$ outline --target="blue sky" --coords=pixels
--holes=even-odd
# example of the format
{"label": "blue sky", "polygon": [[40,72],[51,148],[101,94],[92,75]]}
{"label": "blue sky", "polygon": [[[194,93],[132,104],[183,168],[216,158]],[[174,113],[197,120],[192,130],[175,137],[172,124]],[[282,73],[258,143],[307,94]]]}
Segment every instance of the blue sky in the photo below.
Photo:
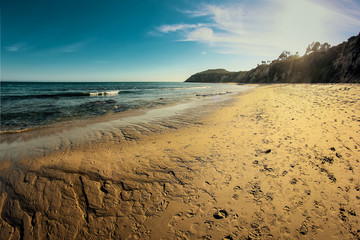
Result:
{"label": "blue sky", "polygon": [[213,68],[224,68],[231,71],[250,70],[263,60],[276,59],[283,50],[298,51],[303,54],[307,45],[313,41],[328,42],[332,45],[336,45],[359,33],[360,29],[360,0],[225,0],[221,1],[161,0],[89,0],[85,1],[75,0],[6,0],[1,2],[1,79],[6,80],[41,81],[183,81],[194,73]]}

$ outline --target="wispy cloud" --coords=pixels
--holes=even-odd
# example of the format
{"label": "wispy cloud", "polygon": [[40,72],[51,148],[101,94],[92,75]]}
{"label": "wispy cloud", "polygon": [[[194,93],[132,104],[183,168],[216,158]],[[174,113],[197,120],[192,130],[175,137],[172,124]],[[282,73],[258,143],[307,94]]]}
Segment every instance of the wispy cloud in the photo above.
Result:
{"label": "wispy cloud", "polygon": [[90,40],[83,40],[85,41],[81,41],[77,42],[62,46],[54,48],[51,51],[54,53],[72,53],[77,52],[81,50],[87,46],[89,44]]}
{"label": "wispy cloud", "polygon": [[5,51],[8,52],[22,52],[31,50],[35,50],[35,54],[41,55],[54,54],[63,54],[74,53],[83,50],[89,43],[93,41],[94,40],[82,40],[84,41],[80,41],[72,43],[66,45],[58,46],[44,50],[36,51],[33,46],[30,46],[26,43],[18,43],[10,45],[5,47]]}
{"label": "wispy cloud", "polygon": [[69,44],[57,46],[39,51],[34,53],[36,54],[35,55],[43,56],[46,55],[54,55],[67,54],[71,54],[82,51],[92,42],[95,40],[91,39],[87,39],[82,41],[74,42]]}
{"label": "wispy cloud", "polygon": [[33,47],[28,46],[28,44],[26,43],[15,43],[17,44],[10,45],[5,47],[5,50],[8,52],[20,52],[29,50]]}
{"label": "wispy cloud", "polygon": [[163,25],[157,28],[157,31],[167,35],[176,32],[180,33],[179,41],[192,41],[206,44],[217,52],[224,53],[260,55],[265,55],[270,56],[276,54],[285,49],[295,52],[304,50],[307,45],[313,41],[327,41],[331,43],[344,40],[349,36],[343,36],[351,33],[356,34],[360,26],[360,3],[355,0],[268,0],[264,1],[256,0],[246,0],[239,3],[237,0],[219,4],[208,4],[200,3],[195,10],[180,11],[191,19],[192,24],[181,23],[183,24]]}
{"label": "wispy cloud", "polygon": [[163,25],[157,28],[158,31],[162,33],[167,33],[171,32],[182,31],[191,29],[195,29],[200,27],[204,24],[175,24],[171,25]]}
{"label": "wispy cloud", "polygon": [[197,41],[205,43],[220,42],[220,40],[218,36],[215,36],[214,32],[211,28],[207,27],[201,27],[203,28],[198,28],[192,31],[187,33],[184,39],[180,40],[183,41]]}

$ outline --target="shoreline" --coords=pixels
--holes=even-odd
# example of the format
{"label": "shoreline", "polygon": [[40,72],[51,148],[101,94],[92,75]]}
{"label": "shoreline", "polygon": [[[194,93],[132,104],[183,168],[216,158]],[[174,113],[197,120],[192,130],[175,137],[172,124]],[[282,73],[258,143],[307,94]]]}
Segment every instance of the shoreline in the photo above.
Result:
{"label": "shoreline", "polygon": [[39,238],[50,236],[56,238],[139,239],[298,239],[359,239],[360,191],[360,143],[357,137],[360,133],[360,85],[305,85],[278,84],[259,87],[252,91],[236,97],[213,111],[200,113],[185,126],[161,132],[141,135],[123,142],[109,141],[94,143],[67,151],[16,163],[14,167],[3,165],[0,169],[0,204],[1,208],[0,229],[1,236]]}
{"label": "shoreline", "polygon": [[180,102],[168,104],[164,106],[157,106],[152,108],[128,110],[124,112],[109,114],[102,116],[76,120],[68,122],[64,122],[48,126],[36,127],[12,132],[6,131],[1,133],[1,138],[0,145],[3,150],[0,156],[0,161],[17,161],[49,154],[53,152],[61,152],[70,150],[74,147],[80,147],[91,142],[111,141],[118,140],[127,140],[133,138],[128,132],[133,132],[134,128],[139,131],[138,135],[146,134],[146,132],[161,132],[161,128],[176,128],[185,123],[194,120],[186,116],[191,115],[195,117],[202,115],[206,112],[203,108],[207,106],[209,111],[213,110],[230,100],[239,94],[243,94],[251,90],[255,87],[253,86],[238,93],[219,93],[208,95],[197,95],[191,99],[184,100]]}
{"label": "shoreline", "polygon": [[[197,98],[196,94],[203,96],[214,95],[233,94],[244,89],[241,87],[229,87],[224,84],[170,83],[156,83],[140,85],[136,82],[124,83],[106,83],[108,91],[119,93],[110,96],[102,95],[91,96],[93,89],[97,87],[99,91],[105,91],[104,86],[97,82],[95,86],[90,83],[71,83],[69,87],[67,82],[63,87],[59,83],[55,83],[53,91],[49,92],[45,85],[29,82],[30,86],[26,87],[21,96],[15,89],[21,87],[20,85],[5,85],[2,89],[3,93],[2,100],[2,117],[0,134],[8,134],[57,125],[77,122],[86,119],[99,119],[111,116],[118,117],[125,113],[141,110],[152,109],[184,102]],[[56,116],[51,117],[43,117],[44,113],[46,115],[56,114]],[[28,99],[28,106],[21,101]],[[125,95],[119,94],[126,91]],[[22,109],[25,105],[27,108]],[[34,111],[27,111],[31,109]]]}

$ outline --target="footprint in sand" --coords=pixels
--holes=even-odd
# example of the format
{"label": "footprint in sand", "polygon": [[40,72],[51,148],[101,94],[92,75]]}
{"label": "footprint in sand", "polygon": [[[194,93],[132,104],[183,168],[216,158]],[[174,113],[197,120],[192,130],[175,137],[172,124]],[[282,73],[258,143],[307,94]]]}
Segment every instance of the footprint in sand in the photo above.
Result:
{"label": "footprint in sand", "polygon": [[213,214],[213,217],[216,219],[220,219],[227,218],[228,216],[228,214],[226,210],[222,209],[217,211]]}
{"label": "footprint in sand", "polygon": [[234,238],[230,235],[229,235],[225,237],[224,236],[223,240],[233,240]]}
{"label": "footprint in sand", "polygon": [[290,184],[294,185],[299,181],[295,178],[293,178],[290,182]]}
{"label": "footprint in sand", "polygon": [[211,230],[212,229],[214,225],[214,221],[207,220],[205,221],[204,222],[208,230]]}
{"label": "footprint in sand", "polygon": [[232,177],[230,174],[226,174],[225,177],[225,182],[227,182],[227,183],[231,181]]}
{"label": "footprint in sand", "polygon": [[236,186],[232,189],[235,191],[238,191],[242,189],[240,186]]}
{"label": "footprint in sand", "polygon": [[308,232],[308,228],[306,222],[303,222],[302,226],[300,227],[299,231],[301,235],[306,235]]}

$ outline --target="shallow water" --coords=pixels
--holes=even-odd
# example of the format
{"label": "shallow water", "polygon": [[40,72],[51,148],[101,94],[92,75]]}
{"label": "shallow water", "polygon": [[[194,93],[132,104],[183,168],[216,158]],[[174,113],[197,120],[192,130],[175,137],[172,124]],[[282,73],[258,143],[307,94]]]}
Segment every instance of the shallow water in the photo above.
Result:
{"label": "shallow water", "polygon": [[[60,87],[59,83],[49,84],[24,84],[18,83],[14,84],[7,83],[2,89],[11,89],[2,96],[2,116],[7,116],[11,113],[16,113],[15,119],[7,118],[1,120],[2,129],[0,145],[1,149],[0,160],[17,160],[44,155],[57,150],[64,151],[91,141],[97,141],[105,138],[118,141],[127,140],[134,137],[132,133],[139,134],[170,129],[195,121],[197,117],[224,102],[229,96],[250,90],[252,87],[235,85],[219,84],[153,83],[139,84],[141,83],[113,83],[100,86],[100,84],[65,84]],[[127,106],[122,109],[113,108],[120,105]],[[47,115],[47,112],[57,112],[59,113]],[[118,93],[123,91],[130,91],[126,94]],[[15,97],[22,94],[26,98]],[[134,90],[124,90],[130,87]],[[27,89],[20,90],[21,86]],[[95,97],[90,95],[97,93]],[[28,106],[33,103],[33,107]],[[31,114],[35,116],[29,118]]]}
{"label": "shallow water", "polygon": [[[230,90],[229,85],[185,83],[143,82],[89,83],[32,83],[10,82],[1,82],[1,131],[13,131],[55,124],[61,122],[70,121],[126,111],[132,109],[136,109],[151,108],[184,101],[197,95],[201,95],[221,93],[225,93]],[[243,88],[239,87],[232,87],[230,91],[239,91]]]}

